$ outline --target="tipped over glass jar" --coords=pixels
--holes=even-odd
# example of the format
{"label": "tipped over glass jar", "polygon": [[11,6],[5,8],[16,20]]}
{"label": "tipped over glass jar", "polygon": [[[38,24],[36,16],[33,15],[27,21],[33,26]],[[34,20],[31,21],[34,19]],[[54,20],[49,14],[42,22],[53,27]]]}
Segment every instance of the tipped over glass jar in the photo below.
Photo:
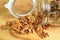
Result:
{"label": "tipped over glass jar", "polygon": [[48,23],[52,25],[54,24],[56,26],[58,24],[59,24],[58,27],[60,24],[60,0],[9,0],[9,2],[5,4],[5,8],[7,8],[12,15],[17,18],[19,18],[21,16],[25,16],[33,13],[36,7],[36,1],[38,6],[37,7],[37,14],[40,13],[40,10],[44,11],[43,12],[42,17],[43,15],[43,19],[41,24],[44,25],[48,24]]}

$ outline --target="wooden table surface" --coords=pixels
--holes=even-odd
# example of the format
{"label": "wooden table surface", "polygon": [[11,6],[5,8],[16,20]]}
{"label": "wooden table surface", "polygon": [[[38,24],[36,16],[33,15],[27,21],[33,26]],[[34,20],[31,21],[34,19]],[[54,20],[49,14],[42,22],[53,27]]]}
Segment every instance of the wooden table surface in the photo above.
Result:
{"label": "wooden table surface", "polygon": [[[9,30],[3,31],[4,30],[0,30],[0,40],[60,40],[60,27],[51,27],[49,28],[45,31],[49,33],[49,37],[42,39],[34,32],[35,33],[31,34],[23,35],[26,37],[23,37],[19,38],[21,39],[17,38],[11,34]],[[4,3],[9,1],[7,0],[0,0],[0,26],[5,24],[6,22],[7,21],[15,19],[10,13],[4,6]]]}

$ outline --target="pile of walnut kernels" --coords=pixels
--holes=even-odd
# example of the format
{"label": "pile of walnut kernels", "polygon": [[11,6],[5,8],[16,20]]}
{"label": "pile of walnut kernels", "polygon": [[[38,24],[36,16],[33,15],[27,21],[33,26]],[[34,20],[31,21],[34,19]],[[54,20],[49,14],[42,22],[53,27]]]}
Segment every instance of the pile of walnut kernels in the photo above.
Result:
{"label": "pile of walnut kernels", "polygon": [[35,31],[38,35],[39,37],[44,38],[47,36],[49,36],[48,33],[44,32],[44,29],[40,23],[42,22],[42,19],[44,15],[42,14],[46,12],[42,12],[41,10],[41,12],[37,14],[37,12],[35,10],[34,13],[26,16],[23,16],[17,19],[12,21],[8,21],[6,24],[8,27],[4,26],[0,28],[2,29],[5,30],[3,29],[8,29],[9,27],[12,28],[12,30],[14,30],[16,34],[22,35],[30,33],[33,33]]}

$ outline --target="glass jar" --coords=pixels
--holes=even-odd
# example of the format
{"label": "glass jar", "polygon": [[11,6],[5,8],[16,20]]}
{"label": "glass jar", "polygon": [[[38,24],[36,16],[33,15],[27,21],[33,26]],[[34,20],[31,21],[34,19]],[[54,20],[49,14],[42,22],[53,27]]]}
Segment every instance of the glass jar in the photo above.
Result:
{"label": "glass jar", "polygon": [[[25,16],[29,14],[32,14],[34,10],[36,7],[35,8],[36,4],[37,1],[37,9],[38,7],[37,11],[39,11],[36,13],[39,13],[41,9],[43,11],[43,15],[42,13],[43,18],[42,23],[40,24],[45,25],[49,23],[51,25],[55,24],[53,25],[57,26],[55,25],[60,24],[60,0],[31,0],[25,1],[27,0],[23,1],[25,0],[9,0],[9,2],[5,4],[5,6],[8,10],[9,9],[10,12],[14,17],[19,18],[21,16]],[[24,11],[24,12],[23,13],[23,11]]]}

